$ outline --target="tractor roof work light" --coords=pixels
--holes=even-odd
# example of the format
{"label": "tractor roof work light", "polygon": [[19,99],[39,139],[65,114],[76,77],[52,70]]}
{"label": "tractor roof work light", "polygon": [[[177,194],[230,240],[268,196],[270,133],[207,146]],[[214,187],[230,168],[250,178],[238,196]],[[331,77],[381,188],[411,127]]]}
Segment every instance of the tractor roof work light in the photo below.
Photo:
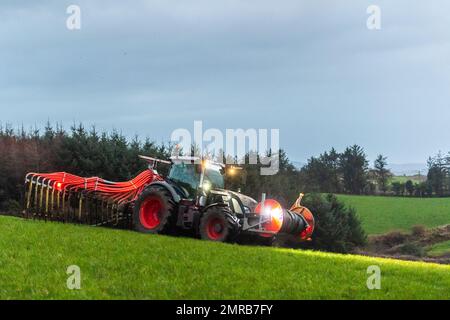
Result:
{"label": "tractor roof work light", "polygon": [[230,175],[231,176],[232,176],[236,174],[237,174],[238,170],[243,170],[243,168],[238,166],[229,166],[226,171],[226,173]]}
{"label": "tractor roof work light", "polygon": [[208,181],[204,181],[202,185],[202,189],[206,192],[210,190],[212,186],[211,184],[212,183]]}

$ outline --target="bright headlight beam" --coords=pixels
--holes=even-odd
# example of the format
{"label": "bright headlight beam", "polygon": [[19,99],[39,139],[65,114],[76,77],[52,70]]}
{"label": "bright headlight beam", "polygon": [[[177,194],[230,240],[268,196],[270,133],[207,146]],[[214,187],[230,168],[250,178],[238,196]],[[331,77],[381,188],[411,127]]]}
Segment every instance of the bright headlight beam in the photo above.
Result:
{"label": "bright headlight beam", "polygon": [[211,188],[211,183],[209,181],[205,181],[202,186],[202,188],[206,191],[210,190]]}

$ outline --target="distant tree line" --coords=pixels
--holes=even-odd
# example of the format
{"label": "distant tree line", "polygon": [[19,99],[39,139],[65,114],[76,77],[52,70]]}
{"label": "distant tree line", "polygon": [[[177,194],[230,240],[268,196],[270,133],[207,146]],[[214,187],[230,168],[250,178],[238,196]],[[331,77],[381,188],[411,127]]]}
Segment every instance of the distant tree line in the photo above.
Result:
{"label": "distant tree line", "polygon": [[450,152],[444,156],[440,151],[437,155],[428,159],[428,172],[424,180],[425,181],[414,181],[410,179],[403,181],[393,181],[388,189],[393,195],[400,196],[431,197],[439,197],[450,196]]}
{"label": "distant tree line", "polygon": [[356,144],[345,149],[342,153],[338,152],[333,148],[317,157],[311,157],[305,166],[301,167],[299,178],[305,190],[311,192],[359,194],[368,194],[423,197],[437,197],[450,196],[450,151],[446,156],[439,152],[436,156],[428,158],[428,173],[423,181],[412,180],[400,181],[394,178],[392,173],[388,168],[387,157],[379,154],[373,164],[373,168],[369,168],[369,162],[363,148]]}
{"label": "distant tree line", "polygon": [[426,190],[429,194],[433,193],[439,196],[443,196],[450,195],[450,151],[444,156],[440,151],[437,155],[428,159],[428,169]]}
{"label": "distant tree line", "polygon": [[[66,171],[83,176],[97,175],[113,181],[128,180],[144,169],[147,165],[137,157],[139,153],[166,159],[171,155],[171,145],[158,144],[148,139],[141,140],[136,136],[130,141],[117,130],[111,133],[99,132],[93,127],[88,130],[82,125],[73,126],[67,131],[60,126],[53,127],[49,124],[42,130],[14,130],[9,127],[0,127],[0,210],[10,205],[12,200],[19,201],[24,175],[28,172]],[[428,172],[426,181],[417,182],[410,180],[404,182],[398,181],[391,181],[392,175],[388,168],[387,158],[379,154],[371,169],[363,148],[357,145],[346,147],[342,153],[333,148],[315,157],[311,157],[301,169],[296,168],[283,150],[279,150],[279,173],[274,176],[260,176],[261,165],[248,165],[249,154],[247,154],[242,174],[227,178],[227,184],[231,187],[257,198],[264,192],[279,199],[286,206],[295,199],[299,191],[327,193],[368,194],[388,194],[400,196],[446,196],[450,194],[450,153],[444,156],[440,153],[428,159]],[[162,173],[168,168],[161,167]]]}
{"label": "distant tree line", "polygon": [[[5,210],[9,207],[18,208],[21,195],[24,177],[27,172],[42,172],[65,171],[84,176],[99,176],[112,181],[128,180],[146,168],[146,163],[138,158],[139,153],[165,159],[171,156],[172,147],[168,144],[158,144],[148,139],[141,139],[137,136],[130,140],[118,131],[109,133],[96,131],[95,126],[87,130],[82,124],[74,126],[65,131],[60,125],[52,126],[48,124],[43,130],[14,130],[8,126],[0,126],[0,210]],[[253,165],[247,164],[251,154],[247,154],[243,166],[242,174],[227,177],[227,186],[233,189],[239,189],[244,193],[258,199],[263,192],[272,197],[279,199],[287,207],[297,196],[299,191],[323,193],[370,194],[387,194],[401,196],[450,196],[450,152],[446,155],[440,153],[428,159],[428,173],[425,181],[417,182],[410,180],[403,182],[395,180],[391,182],[392,174],[388,168],[387,158],[379,154],[371,169],[363,147],[352,145],[339,152],[333,148],[315,157],[311,157],[301,169],[296,168],[283,150],[279,150],[279,172],[273,176],[260,176],[261,164]],[[158,169],[164,174],[167,173],[167,167],[162,166]]]}
{"label": "distant tree line", "polygon": [[[333,147],[329,152],[325,152],[317,157],[311,157],[306,164],[300,171],[300,179],[304,182],[305,188],[309,191],[331,193],[365,194],[370,193],[369,174],[369,163],[363,148],[357,145],[348,147],[341,153],[337,152]],[[388,173],[384,166],[380,170],[380,176],[387,178]]]}
{"label": "distant tree line", "polygon": [[[116,130],[111,133],[98,132],[95,127],[87,129],[82,125],[73,126],[67,131],[60,126],[52,127],[49,123],[43,130],[14,130],[8,126],[0,128],[0,211],[12,211],[19,210],[25,174],[29,172],[47,172],[64,171],[83,176],[98,176],[113,181],[124,181],[130,179],[146,168],[147,164],[137,157],[141,154],[163,159],[168,159],[172,153],[172,146],[168,144],[158,144],[148,139],[141,140],[136,136],[130,141],[122,134]],[[289,160],[285,152],[280,149],[279,154],[279,173],[273,176],[260,176],[261,165],[249,165],[248,154],[242,172],[234,176],[227,176],[226,183],[229,188],[237,189],[258,199],[264,191],[269,196],[279,199],[286,207],[293,202],[303,188],[299,181],[299,172]],[[157,170],[164,175],[168,173],[168,166],[160,165]]]}

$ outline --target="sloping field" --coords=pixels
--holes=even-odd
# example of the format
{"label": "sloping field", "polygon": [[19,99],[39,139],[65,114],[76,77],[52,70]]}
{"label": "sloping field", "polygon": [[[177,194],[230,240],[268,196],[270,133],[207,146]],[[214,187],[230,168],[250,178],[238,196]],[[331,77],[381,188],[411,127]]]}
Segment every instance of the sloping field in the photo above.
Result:
{"label": "sloping field", "polygon": [[[108,299],[279,299],[450,299],[450,266],[355,256],[262,247],[254,247],[214,243],[191,239],[139,234],[129,231],[22,220],[18,218],[0,216],[0,299],[91,299],[95,298]],[[367,267],[371,265],[379,265],[382,274],[381,290],[367,290]],[[66,285],[67,277],[66,270],[71,264],[81,267],[81,290],[69,290]]]}
{"label": "sloping field", "polygon": [[446,255],[450,254],[450,240],[448,241],[446,241],[438,243],[435,244],[430,247],[428,253],[429,256],[439,256]]}
{"label": "sloping field", "polygon": [[338,198],[342,200],[348,205],[353,206],[356,210],[362,221],[363,226],[368,234],[380,234],[395,230],[400,230],[409,231],[413,225],[423,225],[427,227],[434,227],[450,223],[450,198],[418,198],[396,197],[368,196],[338,195]]}

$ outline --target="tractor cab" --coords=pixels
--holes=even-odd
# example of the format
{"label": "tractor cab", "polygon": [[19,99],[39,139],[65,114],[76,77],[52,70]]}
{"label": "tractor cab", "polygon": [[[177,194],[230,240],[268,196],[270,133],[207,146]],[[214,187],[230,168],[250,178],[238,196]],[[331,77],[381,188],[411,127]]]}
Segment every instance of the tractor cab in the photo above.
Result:
{"label": "tractor cab", "polygon": [[[242,198],[249,199],[255,203],[254,206],[256,206],[256,201],[251,198],[229,190],[225,190],[225,164],[203,159],[200,162],[199,158],[191,157],[171,157],[172,164],[167,179],[178,192],[182,198],[196,204],[198,207],[203,208],[217,204],[227,204],[234,214],[242,215],[246,212],[250,212],[250,209],[243,204]],[[234,171],[238,167],[231,167]]]}
{"label": "tractor cab", "polygon": [[181,189],[188,199],[196,196],[199,189],[206,191],[214,189],[224,189],[224,171],[222,165],[210,162],[196,163],[191,163],[177,159],[172,159],[173,162],[167,178]]}

